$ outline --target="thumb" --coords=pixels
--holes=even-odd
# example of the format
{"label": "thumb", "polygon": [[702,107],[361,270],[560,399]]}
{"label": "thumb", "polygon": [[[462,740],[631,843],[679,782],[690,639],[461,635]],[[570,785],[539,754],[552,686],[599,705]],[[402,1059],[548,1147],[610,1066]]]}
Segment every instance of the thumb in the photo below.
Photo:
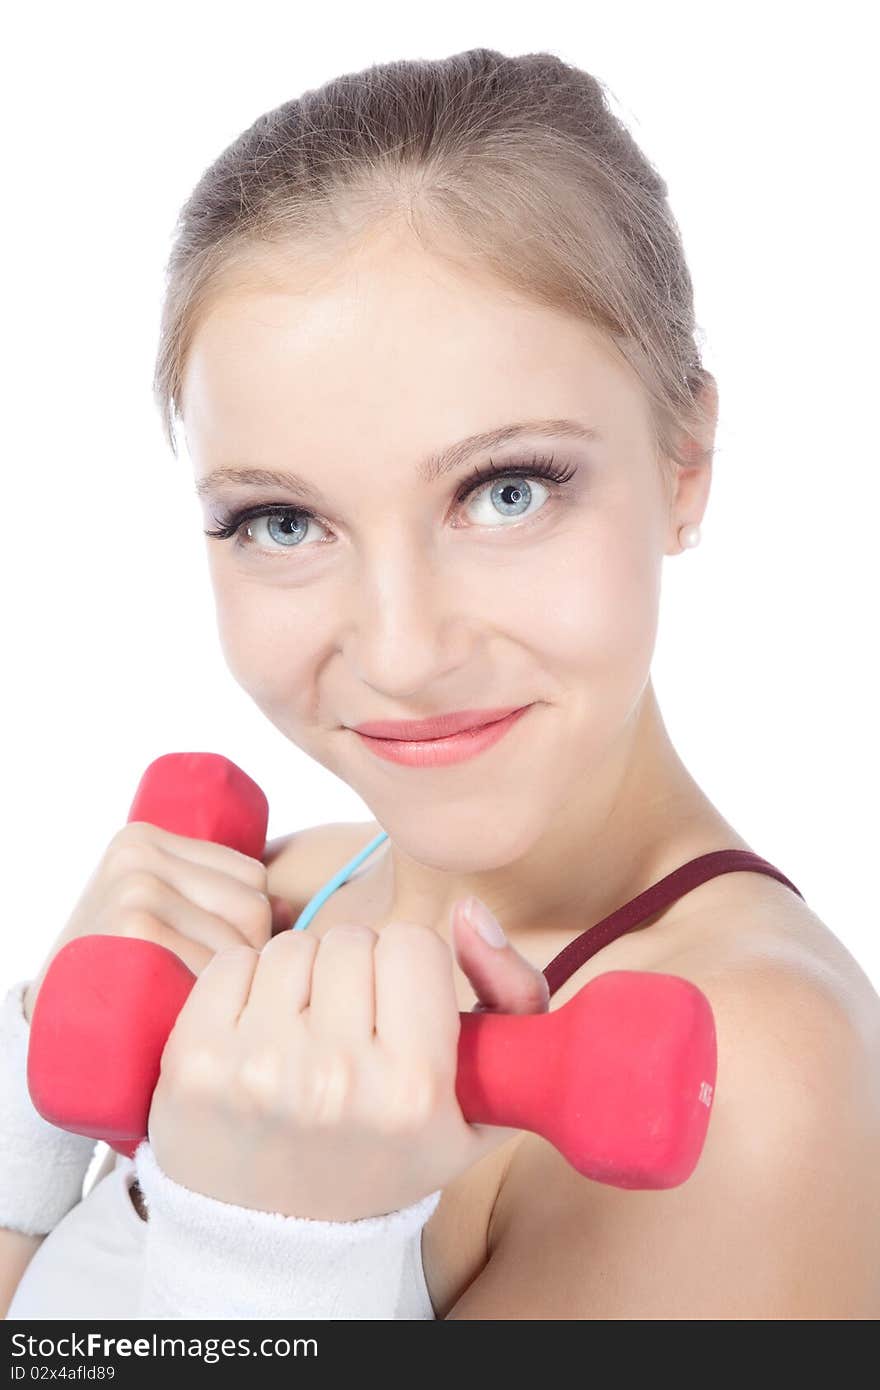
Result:
{"label": "thumb", "polygon": [[472,1011],[511,1014],[530,1014],[547,1012],[549,1008],[549,987],[544,973],[513,947],[504,935],[500,925],[483,902],[474,896],[454,903],[451,916],[452,939],[457,961],[471,983],[478,1000]]}

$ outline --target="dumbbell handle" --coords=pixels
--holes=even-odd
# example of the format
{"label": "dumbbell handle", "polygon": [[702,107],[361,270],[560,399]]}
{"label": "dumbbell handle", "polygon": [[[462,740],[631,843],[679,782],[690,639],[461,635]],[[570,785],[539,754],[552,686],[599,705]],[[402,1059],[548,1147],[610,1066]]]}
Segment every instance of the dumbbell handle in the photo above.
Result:
{"label": "dumbbell handle", "polygon": [[[654,972],[610,971],[593,979],[560,1008],[536,1016],[461,1013],[455,1096],[467,1121],[525,1129],[544,1136],[584,1177],[623,1188],[670,1188],[685,1182],[697,1164],[706,1136],[715,1086],[716,1044],[713,1014],[704,993],[682,977]],[[129,1158],[147,1134],[147,1122],[165,1041],[197,978],[174,952],[146,940],[93,934],[69,941],[51,962],[38,994],[31,1020],[27,1079],[32,1102],[44,1118],[62,1128],[101,1139]],[[227,845],[259,858],[264,850],[268,810],[261,790],[235,765],[216,754],[166,754],[147,769],[128,817]]]}

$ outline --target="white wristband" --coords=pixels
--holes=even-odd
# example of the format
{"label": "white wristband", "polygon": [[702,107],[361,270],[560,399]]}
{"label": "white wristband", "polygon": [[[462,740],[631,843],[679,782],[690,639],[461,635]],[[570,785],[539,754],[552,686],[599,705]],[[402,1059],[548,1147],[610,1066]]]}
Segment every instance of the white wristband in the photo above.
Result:
{"label": "white wristband", "polygon": [[23,998],[31,981],[25,980],[12,985],[0,1004],[0,1226],[29,1235],[47,1235],[81,1199],[83,1186],[98,1140],[56,1127],[42,1117],[33,1105],[27,1085],[27,1061],[30,1025],[23,1011]]}
{"label": "white wristband", "polygon": [[159,1166],[148,1139],[137,1147],[133,1162],[148,1214],[144,1279],[138,1317],[142,1319],[394,1319],[404,1275],[403,1264],[407,1243],[417,1237],[440,1201],[441,1189],[429,1194],[411,1206],[383,1215],[343,1223],[295,1217],[225,1203],[189,1189],[170,1179]]}

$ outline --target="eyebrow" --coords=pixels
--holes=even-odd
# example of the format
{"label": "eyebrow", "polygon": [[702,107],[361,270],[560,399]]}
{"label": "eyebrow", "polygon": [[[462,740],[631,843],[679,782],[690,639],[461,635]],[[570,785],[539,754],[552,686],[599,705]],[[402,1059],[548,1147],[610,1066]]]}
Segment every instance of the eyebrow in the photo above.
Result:
{"label": "eyebrow", "polygon": [[[428,455],[419,462],[416,471],[417,478],[427,483],[432,483],[458,468],[475,454],[493,448],[497,448],[526,436],[584,441],[599,441],[603,437],[595,428],[575,419],[557,418],[511,423],[469,436]],[[196,482],[195,491],[199,498],[212,496],[226,486],[256,486],[290,488],[304,499],[319,505],[323,500],[319,490],[294,473],[285,473],[265,468],[225,466],[214,470]]]}

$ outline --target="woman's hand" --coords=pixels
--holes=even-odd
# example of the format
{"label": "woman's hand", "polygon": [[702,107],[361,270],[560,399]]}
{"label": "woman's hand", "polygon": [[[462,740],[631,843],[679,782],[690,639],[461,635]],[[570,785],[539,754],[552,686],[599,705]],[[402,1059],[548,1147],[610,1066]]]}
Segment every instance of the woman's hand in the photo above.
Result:
{"label": "woman's hand", "polygon": [[[455,1096],[459,1018],[452,951],[440,935],[427,926],[391,922],[378,934],[366,926],[335,926],[320,938],[289,930],[272,937],[259,951],[242,944],[218,951],[202,970],[166,1042],[149,1117],[148,1135],[158,1165],[173,1181],[217,1200],[296,1217],[345,1222],[398,1210],[443,1187],[518,1130],[467,1123]],[[539,1013],[549,1008],[549,990],[543,974],[509,944],[493,948],[478,934],[458,902],[451,917],[456,956],[478,997],[478,1010],[508,1013]]]}
{"label": "woman's hand", "polygon": [[198,976],[216,951],[239,941],[258,950],[282,921],[289,922],[291,909],[284,899],[268,893],[266,865],[224,845],[179,835],[145,822],[129,822],[113,836],[69,918],[24,995],[23,1010],[29,1023],[41,986],[56,955],[71,941],[84,935],[118,935],[153,941],[175,953]]}

